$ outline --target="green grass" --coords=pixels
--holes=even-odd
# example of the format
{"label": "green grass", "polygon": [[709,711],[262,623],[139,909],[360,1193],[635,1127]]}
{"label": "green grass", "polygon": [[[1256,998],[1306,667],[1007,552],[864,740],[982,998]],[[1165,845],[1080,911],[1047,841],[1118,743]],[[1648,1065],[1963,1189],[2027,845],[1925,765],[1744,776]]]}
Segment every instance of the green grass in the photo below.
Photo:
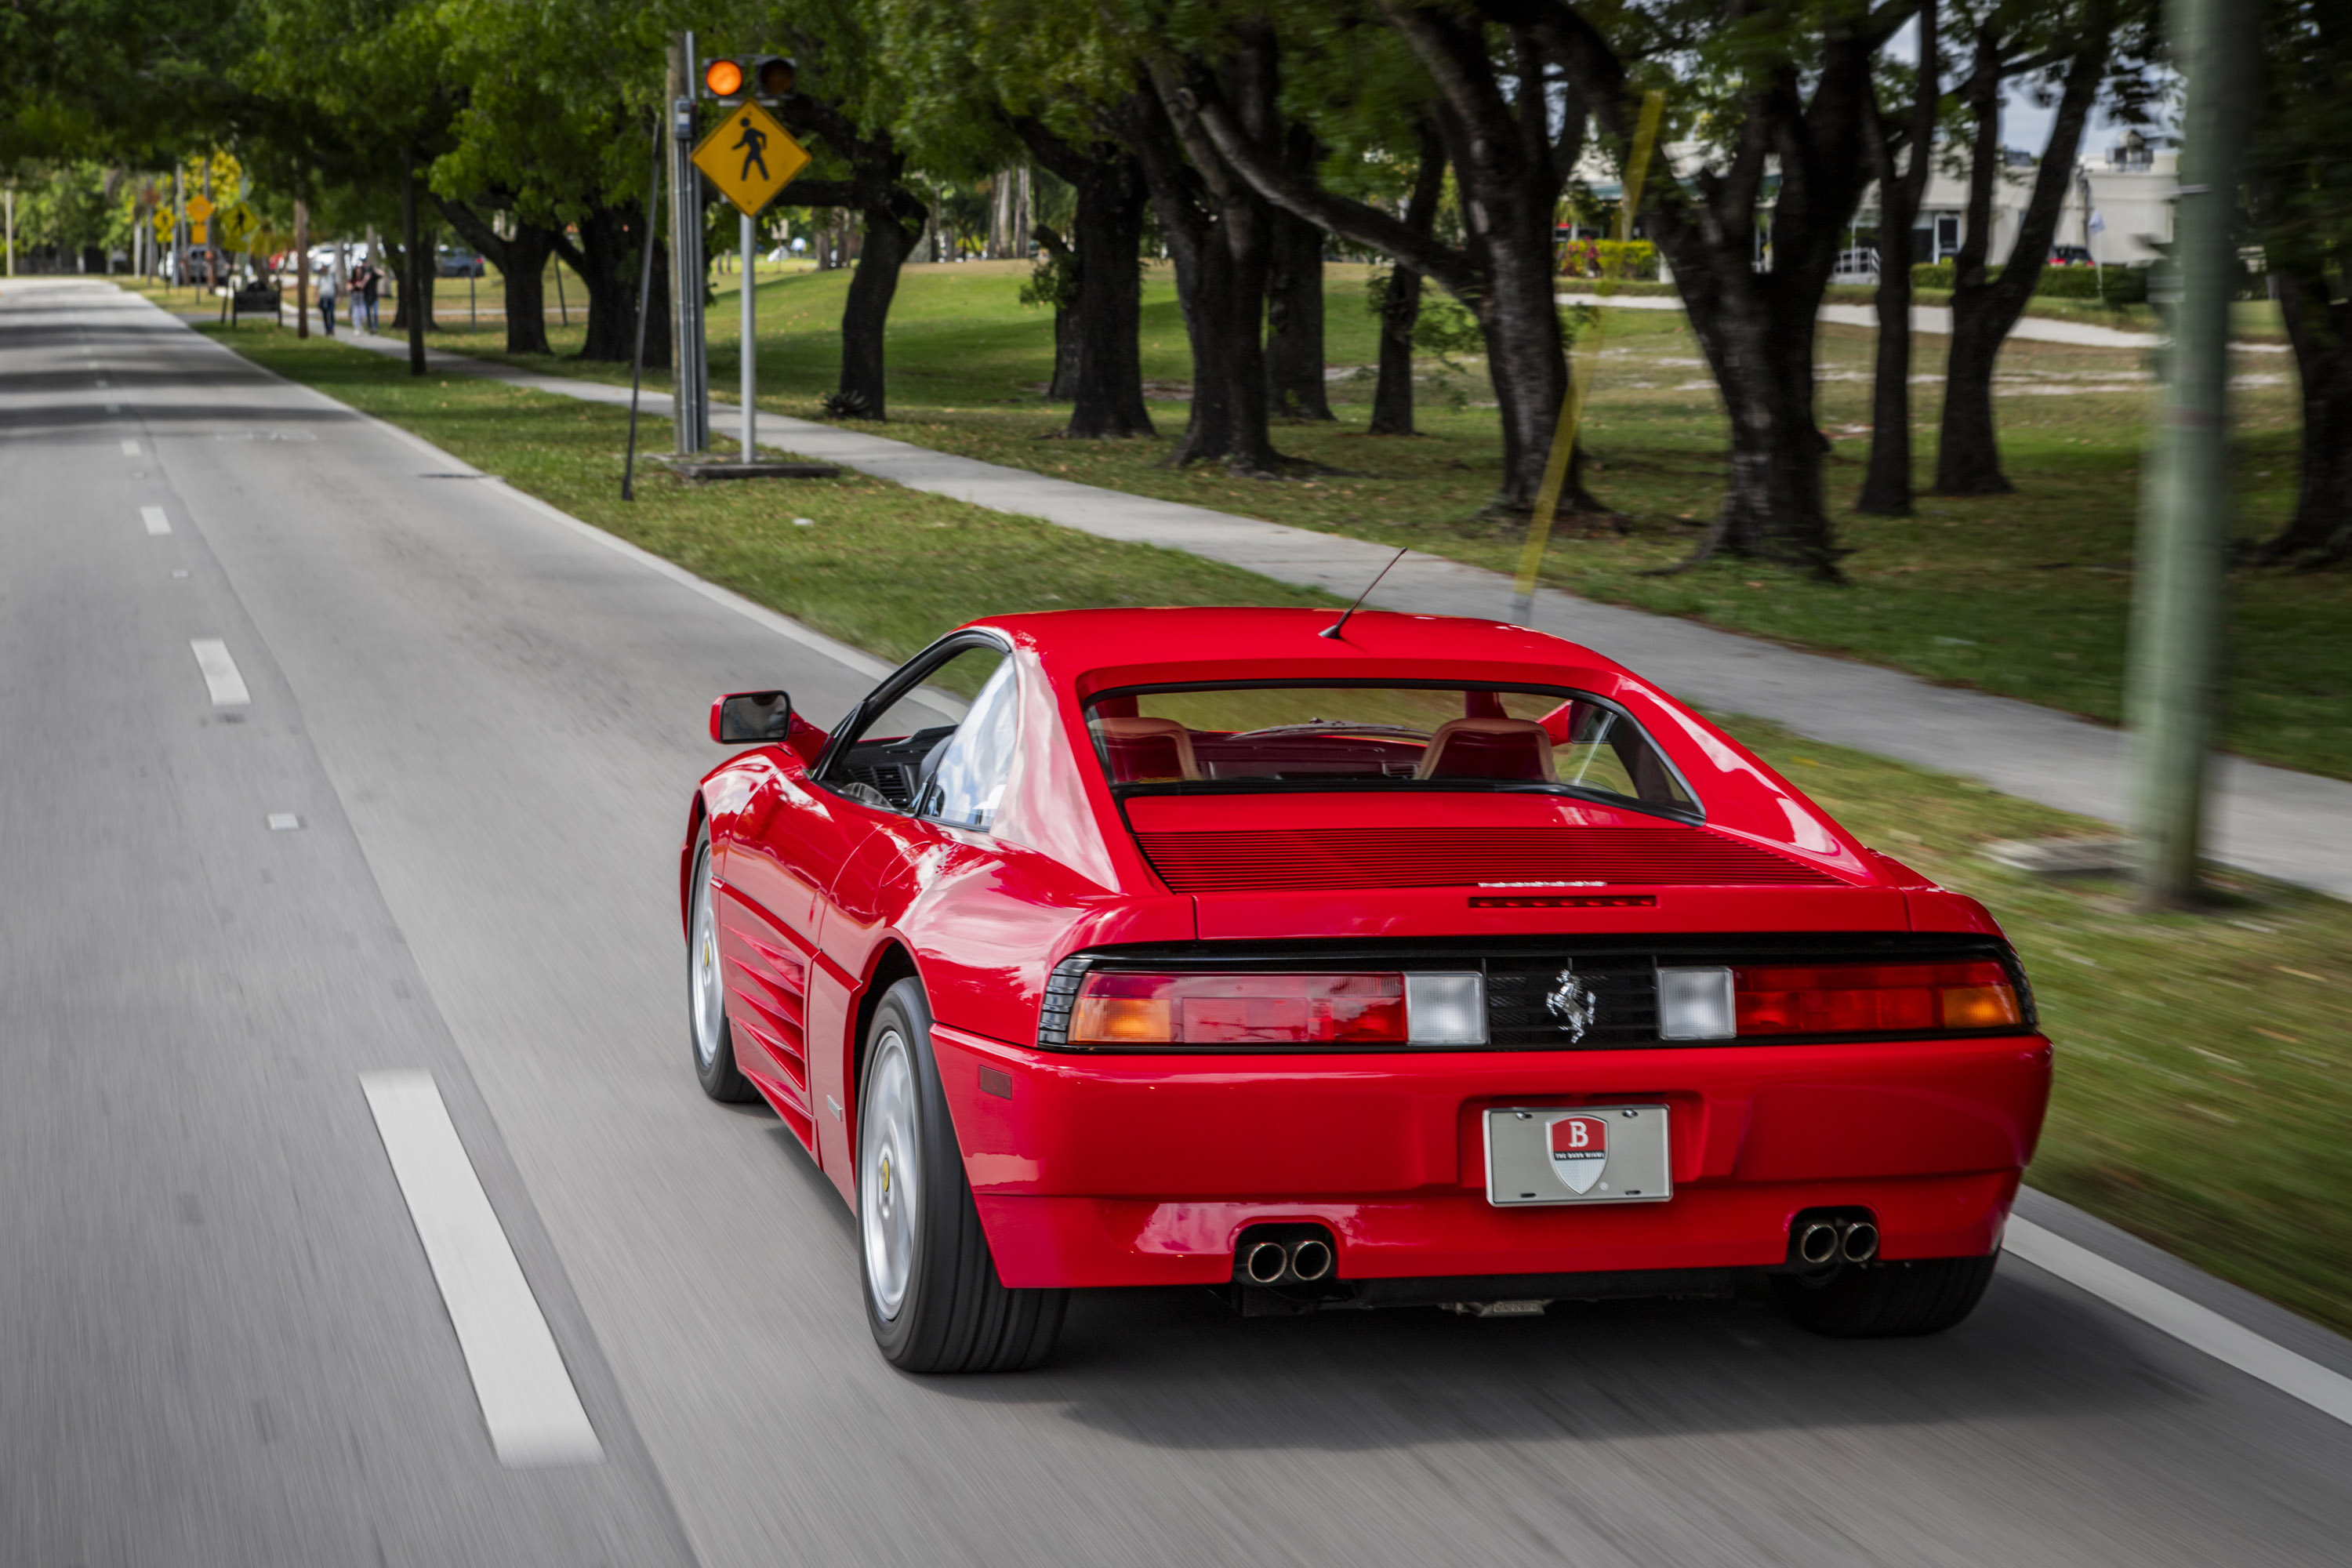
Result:
{"label": "green grass", "polygon": [[[1733,718],[1729,727],[1864,837],[1948,886],[1986,900],[2024,953],[2058,1057],[2056,1094],[2032,1182],[2332,1327],[2352,1331],[2352,1142],[2343,1136],[2352,1102],[2352,906],[2224,871],[2213,873],[2231,902],[2221,915],[2142,917],[2110,880],[2042,881],[1993,866],[1978,852],[1987,840],[2099,832],[2100,826],[1999,795],[1975,784],[1811,742],[1761,722]],[[585,520],[833,635],[895,659],[965,618],[1013,609],[1117,603],[1329,603],[1333,601],[1181,554],[1104,541],[866,480],[688,485],[651,468],[634,505],[616,499],[625,414],[461,377],[412,381],[400,363],[346,347],[248,331],[230,341],[256,361],[403,426]]]}
{"label": "green grass", "polygon": [[[2014,495],[1965,500],[1925,498],[1912,519],[1865,518],[1851,510],[1867,456],[1872,331],[1828,325],[1820,333],[1821,424],[1834,444],[1825,472],[1850,583],[1842,588],[1736,560],[1658,576],[1685,557],[1722,496],[1726,429],[1712,381],[1678,312],[1616,311],[1605,325],[1585,440],[1593,490],[1620,512],[1626,533],[1563,526],[1545,561],[1546,580],[1571,592],[1867,660],[2114,722],[2120,720],[2141,448],[2153,387],[2146,353],[2014,341],[2003,357],[1999,409]],[[1424,363],[1418,439],[1368,436],[1370,379],[1335,382],[1336,424],[1280,426],[1279,444],[1323,471],[1276,483],[1164,465],[1188,407],[1190,355],[1167,268],[1147,268],[1141,354],[1159,437],[1110,444],[1053,440],[1067,412],[1041,399],[1051,364],[1048,313],[1017,303],[1024,263],[908,267],[890,318],[890,435],[929,447],[1107,487],[1417,548],[1503,571],[1516,567],[1525,525],[1484,514],[1495,488],[1500,442],[1480,363]],[[2352,778],[2352,575],[2240,568],[2231,578],[2231,655],[2222,743],[2245,756]],[[845,271],[763,277],[760,290],[761,407],[807,417],[835,383]],[[2237,355],[2236,531],[2242,540],[2266,536],[2292,510],[2300,423],[2290,356],[2250,352]],[[1376,351],[1360,266],[1329,267],[1327,360],[1336,366],[1369,364]],[[732,390],[738,368],[734,279],[725,279],[709,315],[713,384]],[[1919,474],[1932,475],[1938,388],[1914,387]],[[499,330],[440,333],[442,345],[503,359]],[[558,355],[532,367],[620,382],[626,365],[587,365]],[[1943,339],[1922,339],[1916,374],[1933,374]],[[575,352],[582,330],[550,329],[561,352]]]}

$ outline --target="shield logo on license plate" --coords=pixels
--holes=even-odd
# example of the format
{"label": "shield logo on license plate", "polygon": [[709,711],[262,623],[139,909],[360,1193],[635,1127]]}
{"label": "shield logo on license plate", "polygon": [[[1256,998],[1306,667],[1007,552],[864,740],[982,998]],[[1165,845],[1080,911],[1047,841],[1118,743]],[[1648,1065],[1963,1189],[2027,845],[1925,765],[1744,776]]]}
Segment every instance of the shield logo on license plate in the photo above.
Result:
{"label": "shield logo on license plate", "polygon": [[1608,1122],[1597,1116],[1569,1116],[1552,1123],[1549,1131],[1554,1173],[1571,1192],[1580,1196],[1591,1192],[1603,1173],[1607,1158]]}

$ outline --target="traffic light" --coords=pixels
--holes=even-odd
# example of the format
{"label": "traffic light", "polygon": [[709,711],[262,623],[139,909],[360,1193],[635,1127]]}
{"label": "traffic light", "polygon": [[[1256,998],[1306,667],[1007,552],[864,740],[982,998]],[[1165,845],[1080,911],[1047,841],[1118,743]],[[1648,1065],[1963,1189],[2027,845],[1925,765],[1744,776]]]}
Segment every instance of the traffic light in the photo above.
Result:
{"label": "traffic light", "polygon": [[717,57],[701,62],[701,95],[722,103],[736,104],[751,100],[771,103],[791,96],[794,90],[795,65],[791,58],[777,56]]}

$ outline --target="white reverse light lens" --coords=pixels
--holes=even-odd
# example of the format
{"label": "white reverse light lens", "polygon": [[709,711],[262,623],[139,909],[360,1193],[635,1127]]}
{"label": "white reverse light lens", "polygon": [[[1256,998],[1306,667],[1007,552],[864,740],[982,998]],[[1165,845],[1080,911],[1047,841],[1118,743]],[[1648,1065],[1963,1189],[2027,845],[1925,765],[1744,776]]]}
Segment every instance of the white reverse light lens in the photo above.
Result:
{"label": "white reverse light lens", "polygon": [[1407,973],[1405,982],[1410,1044],[1420,1046],[1482,1045],[1488,1041],[1482,973]]}
{"label": "white reverse light lens", "polygon": [[1660,1037],[1667,1040],[1733,1038],[1737,1034],[1732,971],[1727,967],[1660,968],[1656,972]]}

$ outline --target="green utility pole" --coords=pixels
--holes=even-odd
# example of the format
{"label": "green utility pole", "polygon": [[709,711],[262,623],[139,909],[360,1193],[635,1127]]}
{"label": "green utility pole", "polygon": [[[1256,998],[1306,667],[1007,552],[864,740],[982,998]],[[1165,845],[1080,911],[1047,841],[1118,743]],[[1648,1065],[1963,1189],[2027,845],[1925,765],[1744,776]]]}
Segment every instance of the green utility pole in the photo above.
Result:
{"label": "green utility pole", "polygon": [[2197,864],[2203,838],[2208,762],[2219,683],[2229,517],[2225,450],[2230,300],[2236,275],[2233,223],[2238,171],[2252,108],[2250,81],[2262,9],[2233,0],[2168,0],[2167,18],[2186,93],[2174,248],[2179,292],[2162,417],[2146,470],[2139,525],[2126,700],[2135,775],[2135,814],[2144,900],[2154,907],[2186,908],[2197,901]]}

